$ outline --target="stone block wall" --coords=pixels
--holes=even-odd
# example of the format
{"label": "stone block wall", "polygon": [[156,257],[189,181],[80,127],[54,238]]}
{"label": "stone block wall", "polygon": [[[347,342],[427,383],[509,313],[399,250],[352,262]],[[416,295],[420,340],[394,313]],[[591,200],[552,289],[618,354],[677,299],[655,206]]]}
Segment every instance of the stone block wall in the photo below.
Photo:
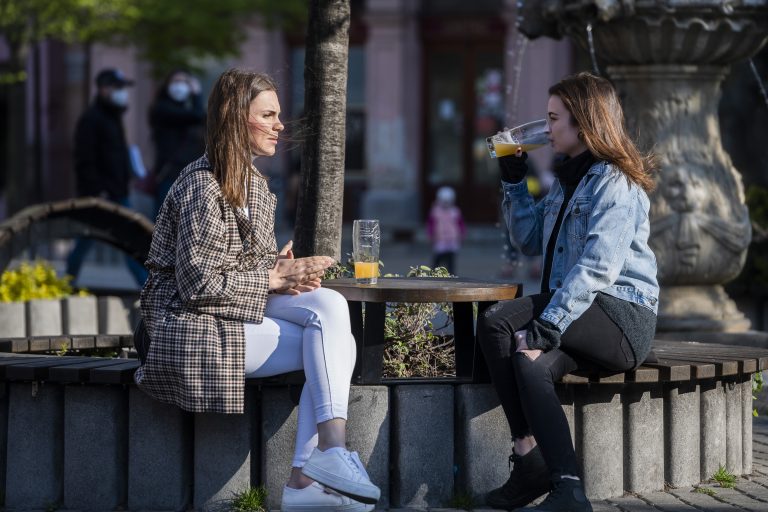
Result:
{"label": "stone block wall", "polygon": [[[48,509],[53,506],[79,510],[225,510],[235,494],[260,483],[267,487],[269,509],[279,508],[282,490],[290,471],[296,429],[298,388],[247,386],[247,412],[242,415],[192,414],[152,400],[133,386],[63,385],[19,382],[6,384],[0,395],[0,458],[6,510]],[[707,478],[721,464],[737,475],[751,472],[751,385],[748,376],[678,384],[562,385],[557,387],[581,462],[587,494],[598,499],[623,495],[624,491],[650,492],[662,489],[666,482],[676,486],[691,485]],[[477,506],[482,507],[486,493],[506,481],[511,445],[508,424],[491,385],[419,384],[351,387],[347,447],[358,451],[374,482],[383,489],[378,508],[439,508],[451,506],[455,497],[472,495]]]}

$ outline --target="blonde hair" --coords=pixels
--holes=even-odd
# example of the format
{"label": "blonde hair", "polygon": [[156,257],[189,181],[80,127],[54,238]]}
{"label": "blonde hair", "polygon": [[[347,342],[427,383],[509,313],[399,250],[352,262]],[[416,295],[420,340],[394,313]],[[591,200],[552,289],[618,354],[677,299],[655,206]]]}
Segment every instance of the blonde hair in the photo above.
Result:
{"label": "blonde hair", "polygon": [[648,192],[656,188],[652,174],[657,170],[656,158],[652,153],[642,154],[628,135],[626,131],[623,111],[619,99],[613,86],[608,80],[586,72],[582,72],[563,79],[548,89],[550,94],[559,97],[571,115],[572,121],[579,129],[579,137],[595,157],[613,164],[630,180]]}
{"label": "blonde hair", "polygon": [[274,80],[266,74],[251,72],[239,69],[230,69],[220,76],[213,87],[208,102],[206,138],[206,152],[215,177],[226,200],[234,206],[241,207],[246,204],[246,191],[243,185],[248,177],[254,170],[252,163],[253,158],[247,121],[251,102],[263,91],[277,91],[277,86]]}

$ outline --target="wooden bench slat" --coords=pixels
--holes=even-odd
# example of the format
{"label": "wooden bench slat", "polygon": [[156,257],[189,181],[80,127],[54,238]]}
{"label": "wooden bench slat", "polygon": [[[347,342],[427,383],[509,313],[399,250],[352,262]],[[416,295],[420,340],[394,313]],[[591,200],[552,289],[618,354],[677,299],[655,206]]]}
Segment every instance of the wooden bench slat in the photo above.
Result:
{"label": "wooden bench slat", "polygon": [[65,365],[53,367],[49,370],[48,380],[59,382],[89,382],[91,369],[112,366],[125,363],[126,359],[95,358],[91,357],[89,361],[69,365]]}
{"label": "wooden bench slat", "polygon": [[120,335],[99,335],[95,337],[95,344],[96,348],[120,348]]}
{"label": "wooden bench slat", "polygon": [[41,360],[43,358],[39,356],[15,355],[13,354],[3,354],[0,358],[0,380],[6,380],[6,369],[12,365],[27,363]]}
{"label": "wooden bench slat", "polygon": [[51,339],[48,337],[34,337],[29,339],[29,352],[45,352],[50,351],[51,347]]}
{"label": "wooden bench slat", "polygon": [[45,359],[13,365],[9,365],[6,369],[6,378],[10,380],[35,381],[47,380],[49,369],[54,366],[60,366],[79,363],[89,359],[84,357],[73,357],[65,359],[61,357],[53,356],[47,357],[41,356]]}
{"label": "wooden bench slat", "polygon": [[[732,360],[723,360],[690,354],[668,353],[657,353],[658,356],[668,360],[672,360],[690,363],[695,369],[703,365],[711,365],[714,369],[714,374],[709,377],[735,375],[739,374],[739,362]],[[709,378],[705,376],[700,377],[696,376],[694,371],[694,378]],[[709,375],[709,369],[704,372]]]}
{"label": "wooden bench slat", "polygon": [[90,383],[115,384],[127,384],[133,382],[133,375],[141,363],[137,360],[129,360],[121,364],[90,369]]}
{"label": "wooden bench slat", "polygon": [[27,338],[5,338],[0,341],[0,349],[2,352],[19,353],[29,353],[29,342]]}
{"label": "wooden bench slat", "polygon": [[658,358],[658,363],[644,363],[645,366],[659,370],[659,381],[672,381],[674,382],[691,380],[692,374],[692,370],[690,364],[683,364],[678,361],[670,360],[660,357]]}
{"label": "wooden bench slat", "polygon": [[96,347],[96,336],[81,336],[71,336],[71,349],[91,349]]}

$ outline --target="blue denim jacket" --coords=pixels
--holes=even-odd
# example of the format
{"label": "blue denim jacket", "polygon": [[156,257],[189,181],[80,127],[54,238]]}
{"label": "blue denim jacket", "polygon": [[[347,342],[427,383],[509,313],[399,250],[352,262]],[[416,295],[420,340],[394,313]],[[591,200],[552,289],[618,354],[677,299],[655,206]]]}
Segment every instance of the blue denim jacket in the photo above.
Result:
{"label": "blue denim jacket", "polygon": [[[610,164],[602,160],[593,165],[578,185],[565,211],[554,249],[550,279],[548,285],[555,293],[540,317],[556,326],[561,333],[591,305],[598,291],[644,306],[657,313],[659,289],[655,256],[648,244],[650,228],[649,215],[650,202],[646,193]],[[516,184],[502,182],[504,191],[502,207],[508,230],[525,255],[542,255],[547,245],[564,198],[560,184],[556,179],[547,195],[536,204],[528,192],[527,184],[525,180]]]}

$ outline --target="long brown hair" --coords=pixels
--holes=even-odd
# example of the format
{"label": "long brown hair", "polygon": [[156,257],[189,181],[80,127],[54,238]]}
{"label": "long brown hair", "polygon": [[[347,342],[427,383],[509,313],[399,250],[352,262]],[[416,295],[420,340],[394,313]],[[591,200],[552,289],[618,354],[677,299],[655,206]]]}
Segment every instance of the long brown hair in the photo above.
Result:
{"label": "long brown hair", "polygon": [[269,75],[238,69],[230,69],[222,74],[216,82],[210,94],[208,102],[206,141],[206,152],[215,177],[219,184],[226,200],[234,206],[243,207],[246,203],[246,192],[243,185],[250,174],[254,172],[252,162],[253,158],[247,121],[251,102],[263,91],[277,91],[277,85]]}
{"label": "long brown hair", "polygon": [[626,131],[623,111],[614,87],[608,80],[586,72],[582,72],[563,79],[549,88],[549,94],[558,96],[571,114],[572,121],[580,130],[579,137],[595,157],[613,164],[633,182],[648,192],[656,188],[652,175],[657,168],[655,156],[651,153],[642,154],[628,135]]}

